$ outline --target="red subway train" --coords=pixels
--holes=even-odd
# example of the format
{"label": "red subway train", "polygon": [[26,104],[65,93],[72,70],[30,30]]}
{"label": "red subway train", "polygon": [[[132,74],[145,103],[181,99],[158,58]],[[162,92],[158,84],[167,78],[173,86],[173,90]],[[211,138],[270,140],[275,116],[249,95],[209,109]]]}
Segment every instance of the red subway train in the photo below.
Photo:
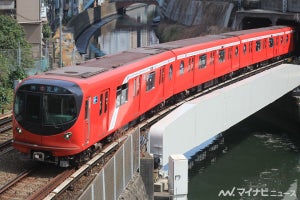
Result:
{"label": "red subway train", "polygon": [[295,47],[295,29],[288,26],[273,26],[273,27],[245,30],[182,40],[133,49],[107,56],[90,60],[81,64],[57,69],[27,78],[21,82],[15,92],[13,115],[13,146],[18,150],[24,153],[34,160],[52,162],[66,168],[74,162],[79,162],[88,158],[90,154],[100,147],[103,140],[112,136],[121,128],[141,118],[154,109],[187,93],[197,91],[212,84],[215,80],[220,80],[242,72],[249,68],[258,66],[291,54]]}

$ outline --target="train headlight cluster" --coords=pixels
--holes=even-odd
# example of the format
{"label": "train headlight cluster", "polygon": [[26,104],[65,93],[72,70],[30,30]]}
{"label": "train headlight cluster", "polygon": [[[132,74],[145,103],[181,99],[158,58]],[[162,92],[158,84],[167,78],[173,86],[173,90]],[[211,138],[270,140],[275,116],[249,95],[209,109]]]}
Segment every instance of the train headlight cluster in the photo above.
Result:
{"label": "train headlight cluster", "polygon": [[64,138],[67,140],[69,140],[71,138],[72,134],[71,132],[68,132],[64,134]]}
{"label": "train headlight cluster", "polygon": [[17,127],[16,130],[17,133],[19,134],[23,133],[22,132],[21,128]]}

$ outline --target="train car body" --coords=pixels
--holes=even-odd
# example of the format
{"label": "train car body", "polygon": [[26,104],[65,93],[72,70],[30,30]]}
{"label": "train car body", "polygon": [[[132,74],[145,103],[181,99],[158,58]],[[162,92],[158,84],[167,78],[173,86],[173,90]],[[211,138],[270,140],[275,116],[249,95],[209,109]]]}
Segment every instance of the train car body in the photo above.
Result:
{"label": "train car body", "polygon": [[184,92],[197,88],[217,79],[239,71],[244,68],[291,53],[293,49],[293,31],[292,27],[278,26],[273,27],[242,31],[207,36],[165,43],[152,46],[134,49],[88,61],[79,65],[61,68],[30,77],[22,81],[17,88],[14,101],[13,144],[16,149],[28,155],[35,160],[53,162],[57,163],[61,166],[68,166],[72,160],[88,157],[101,141],[115,133],[121,128],[138,119],[150,110]]}

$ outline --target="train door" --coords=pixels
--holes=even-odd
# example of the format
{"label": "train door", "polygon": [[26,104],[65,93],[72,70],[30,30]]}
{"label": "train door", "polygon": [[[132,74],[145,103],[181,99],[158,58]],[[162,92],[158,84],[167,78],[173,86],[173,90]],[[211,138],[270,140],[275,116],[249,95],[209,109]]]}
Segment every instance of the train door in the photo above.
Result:
{"label": "train door", "polygon": [[87,97],[85,100],[85,112],[84,127],[85,143],[86,146],[89,142],[90,136],[90,128],[91,130],[90,123],[90,115],[91,101],[91,97]]}
{"label": "train door", "polygon": [[135,77],[132,81],[133,81],[133,96],[131,109],[131,113],[133,117],[134,118],[138,116],[140,112],[140,100],[141,94],[140,96],[141,84],[141,76],[139,76]]}
{"label": "train door", "polygon": [[100,134],[106,133],[108,129],[108,118],[109,112],[108,114],[109,108],[109,90],[107,89],[108,90],[103,90],[100,94],[100,107],[99,111],[100,123]]}

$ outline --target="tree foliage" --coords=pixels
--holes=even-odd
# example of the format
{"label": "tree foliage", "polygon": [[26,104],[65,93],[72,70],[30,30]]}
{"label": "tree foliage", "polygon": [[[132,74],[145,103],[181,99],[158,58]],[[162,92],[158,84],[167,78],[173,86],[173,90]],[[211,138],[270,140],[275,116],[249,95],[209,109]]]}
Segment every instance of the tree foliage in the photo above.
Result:
{"label": "tree foliage", "polygon": [[16,20],[9,16],[0,15],[0,22],[1,26],[0,31],[0,108],[5,108],[9,104],[11,104],[13,91],[13,81],[18,79],[20,80],[26,78],[25,70],[23,69],[32,67],[34,61],[32,57],[31,45],[26,41],[25,36],[25,32],[22,26],[18,24]]}
{"label": "tree foliage", "polygon": [[25,32],[22,26],[18,24],[16,20],[9,16],[1,15],[0,16],[0,22],[1,26],[0,33],[0,49],[16,49],[20,47],[30,47],[29,43],[25,40]]}

